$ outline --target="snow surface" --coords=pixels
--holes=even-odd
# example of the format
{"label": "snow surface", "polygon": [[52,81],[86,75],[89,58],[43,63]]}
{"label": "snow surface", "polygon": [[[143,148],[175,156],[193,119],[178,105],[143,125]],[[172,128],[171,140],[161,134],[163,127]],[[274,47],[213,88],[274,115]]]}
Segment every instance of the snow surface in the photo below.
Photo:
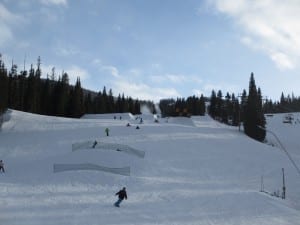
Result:
{"label": "snow surface", "polygon": [[[143,125],[130,114],[116,114],[116,120],[114,114],[87,116],[81,119],[72,119],[44,116],[9,110],[5,117],[5,121],[0,132],[0,159],[4,160],[6,173],[0,173],[0,225],[38,225],[42,224],[69,225],[111,225],[115,224],[128,225],[134,224],[145,225],[157,224],[170,225],[180,224],[195,225],[248,225],[260,224],[269,225],[300,224],[300,175],[282,150],[272,135],[268,133],[268,144],[263,144],[248,138],[236,128],[218,123],[207,116],[201,117],[160,119],[159,123],[155,123],[153,115],[142,115]],[[274,132],[288,151],[296,163],[300,166],[299,114],[295,114],[295,124],[283,124],[284,114],[267,117],[267,129]],[[140,158],[120,152],[97,149],[84,149],[72,152],[72,144],[91,140],[126,145],[145,152],[145,158]],[[99,171],[82,170],[53,173],[53,165],[57,163],[71,164],[90,163],[112,168],[116,168],[130,166],[131,176],[125,176]],[[261,192],[261,181],[263,176],[264,190],[271,193],[281,191],[282,185],[282,168],[285,168],[286,186],[286,200]],[[124,185],[127,189],[128,200],[123,201],[119,209],[112,205],[117,199],[115,195]],[[110,136],[106,137],[104,130],[107,126],[110,130]],[[142,129],[135,129],[137,125]]]}

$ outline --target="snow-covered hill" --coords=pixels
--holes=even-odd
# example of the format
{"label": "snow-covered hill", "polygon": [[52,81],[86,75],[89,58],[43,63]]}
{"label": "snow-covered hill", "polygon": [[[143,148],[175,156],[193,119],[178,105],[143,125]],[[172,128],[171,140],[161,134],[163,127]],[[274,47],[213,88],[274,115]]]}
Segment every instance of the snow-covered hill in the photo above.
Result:
{"label": "snow-covered hill", "polygon": [[[141,225],[158,224],[170,225],[179,224],[197,225],[252,224],[268,224],[273,225],[300,224],[300,176],[284,152],[279,148],[275,138],[268,133],[268,144],[263,144],[250,139],[236,128],[224,125],[212,120],[207,116],[203,117],[159,119],[159,123],[154,123],[154,117],[148,114],[143,117],[143,124],[131,114],[88,115],[80,119],[72,119],[42,116],[10,110],[5,117],[7,121],[3,125],[0,134],[0,159],[4,159],[6,174],[0,174],[0,224],[11,225],[35,224],[88,225],[137,224]],[[300,114],[295,114],[295,124],[282,123],[284,114],[267,117],[267,128],[277,135],[296,163],[300,166],[300,143],[299,138],[300,124],[296,122]],[[119,168],[130,167],[130,176],[124,176],[107,172],[91,170],[79,170],[53,173],[53,164],[93,164],[109,168]],[[141,158],[123,151],[114,151],[109,149],[84,147],[72,152],[72,144],[96,140],[99,143],[116,144],[145,152],[145,157]],[[282,184],[282,168],[285,168],[286,184],[286,199],[277,198],[265,193],[260,192],[262,176],[265,192],[281,192]],[[115,193],[124,186],[128,189],[128,200],[123,202],[120,209],[112,206],[116,199]],[[110,136],[106,137],[105,128],[110,128]]]}

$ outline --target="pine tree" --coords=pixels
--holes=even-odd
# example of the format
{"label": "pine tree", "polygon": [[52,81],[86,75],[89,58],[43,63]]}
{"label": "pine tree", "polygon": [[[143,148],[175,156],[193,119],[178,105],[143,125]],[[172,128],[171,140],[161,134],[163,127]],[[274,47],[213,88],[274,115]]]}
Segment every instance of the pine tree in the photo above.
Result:
{"label": "pine tree", "polygon": [[216,116],[218,120],[222,119],[223,113],[223,101],[222,96],[223,98],[222,92],[220,89],[217,94],[216,103]]}
{"label": "pine tree", "polygon": [[199,115],[204,116],[205,114],[206,109],[205,104],[205,100],[203,94],[201,94],[199,102],[200,108]]}
{"label": "pine tree", "polygon": [[41,67],[40,69],[41,63],[41,57],[39,56],[37,60],[37,67],[35,75],[37,78],[40,78],[42,74]]}
{"label": "pine tree", "polygon": [[123,92],[121,99],[121,113],[128,112],[128,105],[125,98],[125,97]]}
{"label": "pine tree", "polygon": [[80,78],[78,77],[74,88],[71,91],[70,104],[69,102],[70,111],[69,113],[71,117],[73,117],[78,118],[82,116],[84,112],[83,95],[83,91],[81,87],[81,85]]}
{"label": "pine tree", "polygon": [[70,94],[70,90],[68,74],[64,72],[63,71],[62,77],[59,77],[58,81],[54,83],[54,88],[52,96],[52,103],[54,107],[54,115],[59,116],[65,116],[70,115],[70,108],[68,104],[69,104],[70,100],[69,98]]}
{"label": "pine tree", "polygon": [[240,111],[239,102],[237,98],[236,98],[234,94],[233,93],[231,98],[232,100],[232,124],[233,126],[237,126],[239,125],[240,117]]}
{"label": "pine tree", "polygon": [[3,62],[2,61],[2,57],[0,53],[0,115],[8,106],[8,82],[7,71],[5,67]]}
{"label": "pine tree", "polygon": [[108,98],[106,90],[106,89],[105,85],[102,92],[101,105],[102,105],[101,112],[102,113],[107,113],[109,109]]}
{"label": "pine tree", "polygon": [[103,96],[101,91],[99,91],[95,99],[94,100],[95,113],[104,113],[104,105]]}
{"label": "pine tree", "polygon": [[48,77],[48,75],[46,79],[42,84],[41,82],[41,98],[40,96],[41,101],[40,110],[41,114],[46,115],[51,115],[51,90],[50,81]]}
{"label": "pine tree", "polygon": [[113,95],[112,89],[110,89],[108,95],[107,99],[107,103],[106,103],[107,105],[108,113],[112,113],[115,112],[115,103]]}
{"label": "pine tree", "polygon": [[35,71],[32,64],[31,67],[29,71],[29,75],[27,81],[27,86],[25,96],[24,105],[25,111],[35,113],[39,112],[38,111],[39,105],[38,100],[39,102],[39,92],[40,78],[35,76]]}
{"label": "pine tree", "polygon": [[216,116],[216,109],[217,99],[216,94],[214,90],[212,90],[211,98],[210,99],[209,114],[212,118],[215,118]]}
{"label": "pine tree", "polygon": [[116,111],[117,113],[121,113],[122,111],[122,99],[120,94],[119,94],[117,99],[116,106]]}
{"label": "pine tree", "polygon": [[90,114],[94,113],[92,100],[91,93],[89,93],[85,96],[84,103],[85,113],[89,113]]}
{"label": "pine tree", "polygon": [[14,109],[18,108],[17,107],[16,104],[17,106],[16,100],[18,95],[17,84],[17,65],[14,64],[12,60],[12,65],[10,71],[9,70],[8,85],[8,107]]}
{"label": "pine tree", "polygon": [[240,123],[243,122],[244,122],[244,117],[245,117],[244,115],[246,110],[247,102],[248,97],[247,94],[246,90],[244,89],[241,97],[241,101],[240,114]]}
{"label": "pine tree", "polygon": [[262,110],[262,102],[260,90],[261,89],[257,90],[254,78],[254,74],[252,73],[251,73],[249,85],[249,93],[247,101],[245,108],[244,117],[244,130],[246,134],[250,137],[255,139],[259,141],[263,141],[265,137],[266,133],[264,129],[265,129],[265,119]]}
{"label": "pine tree", "polygon": [[128,104],[127,102],[128,106],[128,112],[133,113],[131,114],[135,114],[134,106],[134,102],[132,98],[130,96],[127,100]]}
{"label": "pine tree", "polygon": [[19,97],[18,104],[19,102],[18,108],[19,110],[24,111],[25,103],[25,97],[28,83],[27,78],[27,72],[24,66],[24,69],[20,74],[18,77],[18,82],[19,94],[18,99]]}
{"label": "pine tree", "polygon": [[[134,114],[141,114],[140,105],[139,101],[137,100],[135,100],[134,107]],[[151,113],[156,114],[155,107],[153,107],[153,112]]]}
{"label": "pine tree", "polygon": [[257,93],[258,93],[257,106],[257,125],[260,129],[257,130],[257,137],[256,139],[262,142],[263,141],[264,141],[266,134],[265,126],[266,124],[266,120],[263,111],[263,102],[262,97],[261,90],[259,87]]}

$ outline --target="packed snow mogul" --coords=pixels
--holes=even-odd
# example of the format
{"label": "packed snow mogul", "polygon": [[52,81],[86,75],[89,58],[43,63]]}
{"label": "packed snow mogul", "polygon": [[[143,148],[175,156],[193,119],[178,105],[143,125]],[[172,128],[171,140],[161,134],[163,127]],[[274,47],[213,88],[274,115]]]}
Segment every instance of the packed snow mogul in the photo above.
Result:
{"label": "packed snow mogul", "polygon": [[114,206],[119,207],[120,207],[120,203],[125,199],[123,198],[127,199],[127,196],[126,189],[124,186],[123,189],[116,193],[115,195],[118,195],[118,199],[117,202],[114,203]]}
{"label": "packed snow mogul", "polygon": [[1,170],[4,174],[5,173],[3,160],[0,160],[0,172]]}

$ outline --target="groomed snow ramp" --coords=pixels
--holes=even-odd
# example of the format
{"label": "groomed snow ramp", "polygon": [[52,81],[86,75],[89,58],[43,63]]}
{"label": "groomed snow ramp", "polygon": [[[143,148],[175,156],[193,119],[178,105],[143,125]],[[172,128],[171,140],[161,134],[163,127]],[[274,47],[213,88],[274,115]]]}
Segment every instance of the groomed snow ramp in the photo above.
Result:
{"label": "groomed snow ramp", "polygon": [[97,149],[112,150],[116,151],[123,152],[134,155],[138,157],[143,158],[145,157],[145,152],[140,150],[135,149],[127,145],[121,144],[110,143],[106,143],[98,141],[88,141],[84,142],[76,143],[72,144],[72,151],[74,151],[82,149]]}
{"label": "groomed snow ramp", "polygon": [[98,165],[94,164],[84,163],[86,164],[54,164],[53,167],[53,171],[54,173],[67,171],[86,170],[94,170],[117,174],[126,176],[130,176],[130,167],[115,168],[111,168]]}
{"label": "groomed snow ramp", "polygon": [[82,149],[93,148],[93,146],[95,141],[85,141],[83,142],[73,143],[72,146],[72,151],[74,151]]}

